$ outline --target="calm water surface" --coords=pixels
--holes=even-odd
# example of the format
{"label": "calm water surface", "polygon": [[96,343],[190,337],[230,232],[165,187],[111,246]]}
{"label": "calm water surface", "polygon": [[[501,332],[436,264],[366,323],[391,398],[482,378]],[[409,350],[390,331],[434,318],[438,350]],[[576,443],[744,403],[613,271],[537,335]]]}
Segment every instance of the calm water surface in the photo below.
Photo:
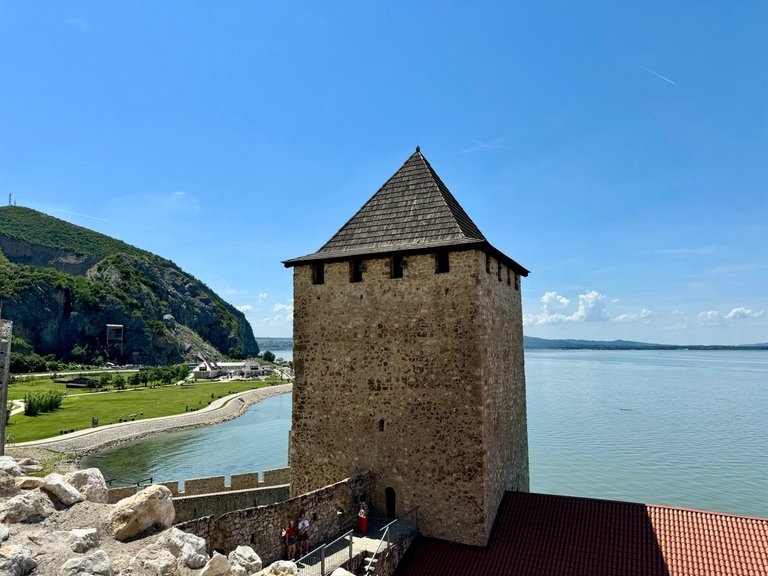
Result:
{"label": "calm water surface", "polygon": [[[714,351],[526,351],[526,365],[531,478],[532,491],[672,505],[768,517],[768,352]],[[100,467],[106,476],[127,484],[153,476],[154,482],[214,475],[223,475],[286,466],[291,404],[289,393],[257,403],[245,416],[213,427],[165,435],[114,449],[91,458],[86,464]]]}

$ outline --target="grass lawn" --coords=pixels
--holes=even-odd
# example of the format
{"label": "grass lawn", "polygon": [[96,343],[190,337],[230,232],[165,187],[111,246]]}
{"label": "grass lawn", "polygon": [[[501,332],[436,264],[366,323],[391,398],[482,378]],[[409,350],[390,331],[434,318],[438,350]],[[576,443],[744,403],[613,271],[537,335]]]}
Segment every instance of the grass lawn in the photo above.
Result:
{"label": "grass lawn", "polygon": [[161,386],[154,388],[127,389],[122,391],[68,395],[64,400],[60,409],[53,412],[30,417],[19,414],[11,417],[5,432],[17,442],[41,439],[60,435],[60,431],[80,430],[91,427],[91,417],[97,417],[101,426],[133,419],[137,420],[183,413],[205,407],[215,399],[229,394],[281,383],[278,378],[264,381],[197,382],[182,386]]}
{"label": "grass lawn", "polygon": [[[26,394],[44,392],[51,389],[57,390],[71,394],[80,394],[92,392],[92,390],[85,388],[75,388],[67,389],[65,383],[54,383],[52,378],[23,379],[19,378],[13,383],[8,385],[8,400],[23,399]],[[98,378],[98,374],[94,377]]]}

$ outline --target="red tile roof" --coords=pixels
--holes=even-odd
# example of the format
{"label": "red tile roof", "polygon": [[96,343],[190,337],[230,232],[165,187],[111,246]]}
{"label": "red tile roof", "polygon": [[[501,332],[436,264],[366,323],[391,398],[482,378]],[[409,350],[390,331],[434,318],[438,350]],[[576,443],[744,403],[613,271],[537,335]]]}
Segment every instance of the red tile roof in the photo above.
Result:
{"label": "red tile roof", "polygon": [[660,506],[531,493],[507,492],[500,506],[488,547],[481,548],[422,538],[416,542],[397,571],[397,576],[443,576],[455,574],[466,576],[601,576],[606,575],[683,576],[725,575],[742,576],[768,576],[768,519],[754,518]]}

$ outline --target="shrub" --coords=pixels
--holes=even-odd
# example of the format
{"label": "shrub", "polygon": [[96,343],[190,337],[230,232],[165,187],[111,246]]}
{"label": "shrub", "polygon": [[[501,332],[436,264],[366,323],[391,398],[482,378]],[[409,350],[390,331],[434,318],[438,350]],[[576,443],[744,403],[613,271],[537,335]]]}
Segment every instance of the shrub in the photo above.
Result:
{"label": "shrub", "polygon": [[61,407],[61,405],[64,395],[63,391],[53,390],[39,393],[32,393],[24,395],[25,409],[24,414],[27,416],[34,416],[46,412],[51,412]]}

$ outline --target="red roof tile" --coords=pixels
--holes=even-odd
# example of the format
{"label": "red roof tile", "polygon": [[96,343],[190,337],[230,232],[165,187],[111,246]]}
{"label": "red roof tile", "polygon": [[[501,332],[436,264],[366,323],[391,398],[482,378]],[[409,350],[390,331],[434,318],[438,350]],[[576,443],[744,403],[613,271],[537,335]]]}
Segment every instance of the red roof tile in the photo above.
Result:
{"label": "red roof tile", "polygon": [[612,501],[529,493],[508,492],[502,501],[487,548],[470,547],[437,540],[419,539],[397,571],[398,576],[445,576],[451,574],[493,576],[601,576],[606,575],[691,576],[717,575],[768,576],[768,520],[677,508]]}

